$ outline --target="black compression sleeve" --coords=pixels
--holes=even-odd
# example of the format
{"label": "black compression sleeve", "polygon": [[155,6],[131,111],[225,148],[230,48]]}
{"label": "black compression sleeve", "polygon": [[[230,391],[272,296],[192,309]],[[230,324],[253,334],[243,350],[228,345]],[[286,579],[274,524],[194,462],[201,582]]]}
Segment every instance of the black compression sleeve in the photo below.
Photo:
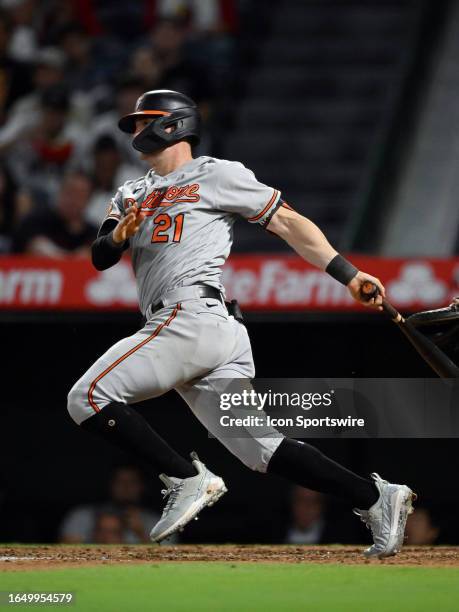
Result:
{"label": "black compression sleeve", "polygon": [[173,449],[152,429],[147,421],[132,406],[114,402],[107,404],[99,413],[93,415],[81,423],[81,427],[85,430],[100,436],[146,464],[154,473],[165,472],[179,478],[188,478],[196,475],[196,471],[192,464],[186,460]]}
{"label": "black compression sleeve", "polygon": [[129,242],[128,240],[120,244],[114,242],[112,238],[112,232],[117,223],[114,219],[105,221],[100,230],[97,238],[92,245],[92,262],[95,268],[100,271],[110,268],[120,260],[123,252],[129,247]]}
{"label": "black compression sleeve", "polygon": [[316,448],[304,442],[285,438],[278,447],[270,459],[267,470],[270,473],[276,474],[304,487],[327,494],[336,496],[350,502],[359,508],[366,509],[370,508],[378,499],[378,493],[372,481],[361,477],[324,455]]}

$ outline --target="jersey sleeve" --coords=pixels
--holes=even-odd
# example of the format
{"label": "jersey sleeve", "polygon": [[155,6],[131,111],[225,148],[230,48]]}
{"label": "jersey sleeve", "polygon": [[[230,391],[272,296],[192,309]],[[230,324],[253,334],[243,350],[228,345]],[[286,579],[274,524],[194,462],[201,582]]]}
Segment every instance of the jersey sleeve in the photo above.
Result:
{"label": "jersey sleeve", "polygon": [[221,165],[218,171],[216,181],[215,205],[220,210],[240,215],[251,223],[258,223],[265,227],[281,203],[279,191],[258,181],[253,172],[238,162],[229,162]]}
{"label": "jersey sleeve", "polygon": [[113,197],[110,201],[107,210],[106,214],[102,223],[109,219],[119,220],[123,217],[125,213],[123,201],[123,191],[121,187]]}

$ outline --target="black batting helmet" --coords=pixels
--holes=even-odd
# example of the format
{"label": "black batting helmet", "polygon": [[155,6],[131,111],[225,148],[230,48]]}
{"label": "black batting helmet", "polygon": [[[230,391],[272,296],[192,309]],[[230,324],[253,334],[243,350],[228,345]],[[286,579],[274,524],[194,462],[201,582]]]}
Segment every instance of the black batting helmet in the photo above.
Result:
{"label": "black batting helmet", "polygon": [[[135,111],[121,118],[118,124],[121,130],[128,133],[134,133],[136,119],[140,117],[153,117],[154,121],[149,124],[134,138],[132,143],[135,149],[147,154],[172,145],[183,140],[189,141],[193,145],[199,144],[201,125],[199,111],[195,102],[187,96],[178,92],[170,90],[153,90],[145,93],[137,100]],[[165,129],[172,126],[176,127],[174,131],[168,133]]]}

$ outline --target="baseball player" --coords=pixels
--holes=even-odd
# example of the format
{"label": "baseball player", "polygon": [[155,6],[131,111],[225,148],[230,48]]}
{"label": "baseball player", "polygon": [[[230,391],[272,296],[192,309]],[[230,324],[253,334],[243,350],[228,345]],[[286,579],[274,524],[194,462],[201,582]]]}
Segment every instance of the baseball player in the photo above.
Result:
{"label": "baseball player", "polygon": [[235,306],[225,303],[220,271],[231,250],[233,222],[239,215],[284,239],[301,257],[347,286],[354,299],[363,301],[359,288],[368,279],[377,285],[381,295],[371,299],[370,305],[379,309],[385,290],[379,280],[357,269],[333,249],[317,226],[287,205],[278,190],[258,182],[253,173],[240,163],[204,156],[193,159],[191,147],[200,141],[200,118],[196,104],[184,94],[167,90],[148,91],[138,99],[134,112],[119,120],[120,129],[133,135],[132,145],[152,167],[144,177],[124,183],[115,193],[92,250],[93,265],[100,271],[117,264],[125,250],[129,247],[137,283],[140,307],[147,323],[133,335],[120,340],[99,358],[70,390],[67,407],[73,420],[86,430],[101,435],[147,465],[166,484],[163,493],[167,501],[161,518],[150,533],[152,541],[160,541],[181,529],[205,507],[211,505],[227,491],[223,480],[211,472],[192,451],[191,462],[179,455],[150,426],[131,405],[176,389],[202,424],[249,468],[285,477],[294,483],[347,500],[372,531],[374,543],[364,554],[381,558],[396,554],[402,546],[406,521],[415,495],[406,485],[390,484],[374,473],[369,479],[358,476],[306,443],[286,438],[270,427],[246,428],[243,437],[221,436],[218,391],[225,380],[233,388],[248,389],[255,372],[249,336]]}

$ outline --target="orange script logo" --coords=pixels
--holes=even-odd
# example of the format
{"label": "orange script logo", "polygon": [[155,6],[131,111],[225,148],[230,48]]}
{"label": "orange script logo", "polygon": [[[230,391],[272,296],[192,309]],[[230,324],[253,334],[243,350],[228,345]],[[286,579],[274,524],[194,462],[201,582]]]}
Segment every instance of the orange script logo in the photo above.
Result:
{"label": "orange script logo", "polygon": [[182,187],[172,186],[164,190],[156,189],[150,193],[140,205],[141,210],[148,216],[149,214],[153,214],[153,210],[162,207],[168,207],[176,203],[197,203],[200,199],[199,191],[200,185],[196,183],[195,184],[187,185]]}

